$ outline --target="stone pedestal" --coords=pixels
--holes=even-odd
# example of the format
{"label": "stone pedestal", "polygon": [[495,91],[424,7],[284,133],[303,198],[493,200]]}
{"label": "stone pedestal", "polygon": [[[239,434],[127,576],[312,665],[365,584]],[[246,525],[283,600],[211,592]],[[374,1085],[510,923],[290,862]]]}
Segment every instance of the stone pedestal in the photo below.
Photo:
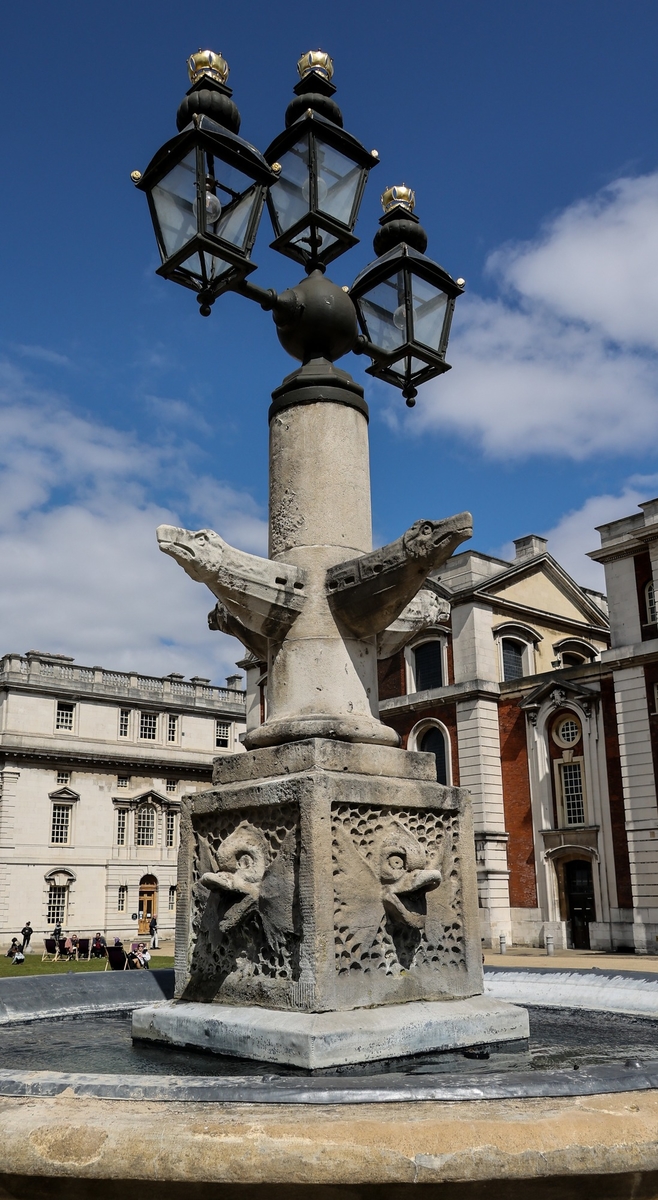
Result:
{"label": "stone pedestal", "polygon": [[[280,1010],[259,1020],[266,1033],[250,1056],[279,1062],[348,1062],[414,1053],[423,1050],[527,1036],[527,1020],[518,1009],[503,1016],[482,999],[466,1011],[443,1004],[422,1005],[416,1035],[402,1036],[420,1001],[447,1002],[481,996],[483,986],[470,803],[466,791],[437,784],[433,755],[315,738],[215,760],[215,788],[184,800],[178,873],[177,989],[179,1015],[186,1032],[171,1036],[177,1019],[170,1008],[155,1008],[137,1017],[136,1036],[197,1044],[228,1053],[247,1053],[244,1030],[259,1009]],[[295,1047],[284,1031],[297,1028],[305,1048]],[[364,1014],[356,1021],[350,1010],[397,1006]],[[331,1014],[328,1022],[300,1014]],[[399,1029],[397,1053],[391,1029]]]}

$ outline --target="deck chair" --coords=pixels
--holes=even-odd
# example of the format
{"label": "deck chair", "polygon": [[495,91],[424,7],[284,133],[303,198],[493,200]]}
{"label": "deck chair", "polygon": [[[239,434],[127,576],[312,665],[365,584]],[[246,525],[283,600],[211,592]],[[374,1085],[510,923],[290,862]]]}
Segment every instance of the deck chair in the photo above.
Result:
{"label": "deck chair", "polygon": [[83,959],[89,960],[91,951],[91,938],[80,938],[78,944],[78,951],[77,956],[78,960]]}
{"label": "deck chair", "polygon": [[107,957],[104,970],[127,970],[127,957],[123,948],[107,946]]}
{"label": "deck chair", "polygon": [[68,957],[68,953],[66,949],[66,939],[60,938],[57,944],[57,949],[56,960],[66,957]]}
{"label": "deck chair", "polygon": [[55,961],[58,955],[58,946],[56,940],[53,938],[46,938],[44,941],[44,951],[42,955],[42,962],[47,961]]}

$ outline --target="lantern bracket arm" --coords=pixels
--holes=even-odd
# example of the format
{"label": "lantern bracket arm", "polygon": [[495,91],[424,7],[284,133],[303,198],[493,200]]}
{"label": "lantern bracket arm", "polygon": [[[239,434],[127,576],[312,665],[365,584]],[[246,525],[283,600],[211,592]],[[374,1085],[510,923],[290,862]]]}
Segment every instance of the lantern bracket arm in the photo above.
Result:
{"label": "lantern bracket arm", "polygon": [[361,333],[357,338],[353,347],[353,352],[357,355],[366,355],[375,361],[388,362],[393,356],[374,344]]}
{"label": "lantern bracket arm", "polygon": [[397,619],[421,589],[430,572],[442,565],[462,542],[472,537],[472,518],[470,513],[464,512],[443,520],[419,520],[396,541],[370,553],[339,564],[327,570],[325,585],[329,604],[335,616],[351,632],[361,639],[381,633]]}

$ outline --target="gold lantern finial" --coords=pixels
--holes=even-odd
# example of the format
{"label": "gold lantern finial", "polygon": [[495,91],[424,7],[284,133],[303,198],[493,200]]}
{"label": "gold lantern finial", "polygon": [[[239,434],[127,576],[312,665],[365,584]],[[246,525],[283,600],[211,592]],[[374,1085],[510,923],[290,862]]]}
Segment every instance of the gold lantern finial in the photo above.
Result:
{"label": "gold lantern finial", "polygon": [[415,192],[410,188],[405,185],[398,185],[387,188],[381,196],[381,203],[385,213],[387,213],[395,207],[400,207],[412,213],[415,206]]}
{"label": "gold lantern finial", "polygon": [[327,52],[319,50],[305,52],[299,60],[297,66],[299,75],[303,80],[310,72],[314,72],[329,80],[332,78],[334,71],[333,61]]}
{"label": "gold lantern finial", "polygon": [[212,51],[200,49],[190,56],[187,63],[190,80],[194,84],[205,76],[222,85],[226,84],[229,74],[229,66],[223,56]]}

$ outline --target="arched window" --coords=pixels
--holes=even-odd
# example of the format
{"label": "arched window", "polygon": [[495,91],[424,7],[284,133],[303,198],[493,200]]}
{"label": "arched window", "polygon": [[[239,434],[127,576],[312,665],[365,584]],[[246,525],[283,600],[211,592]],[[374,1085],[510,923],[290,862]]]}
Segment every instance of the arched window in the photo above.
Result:
{"label": "arched window", "polygon": [[593,662],[598,656],[597,648],[580,638],[568,638],[552,645],[556,658],[553,665],[560,668],[574,667]]}
{"label": "arched window", "polygon": [[136,818],[135,837],[135,844],[138,846],[154,846],[155,818],[155,811],[150,805],[144,805],[137,810]]}
{"label": "arched window", "polygon": [[437,781],[442,784],[447,784],[448,780],[447,759],[448,750],[444,733],[438,726],[431,726],[421,737],[418,749],[422,751],[433,753],[435,757]]}
{"label": "arched window", "polygon": [[647,621],[650,625],[658,623],[658,611],[656,605],[655,585],[652,579],[647,585],[645,591],[646,599]]}
{"label": "arched window", "polygon": [[524,643],[513,638],[505,637],[501,640],[502,652],[503,677],[504,681],[519,679],[523,677],[524,673],[524,654],[526,647]]}
{"label": "arched window", "polygon": [[441,640],[436,638],[416,647],[413,652],[414,656],[415,678],[415,688],[416,692],[443,687],[443,668],[442,659],[443,649]]}

